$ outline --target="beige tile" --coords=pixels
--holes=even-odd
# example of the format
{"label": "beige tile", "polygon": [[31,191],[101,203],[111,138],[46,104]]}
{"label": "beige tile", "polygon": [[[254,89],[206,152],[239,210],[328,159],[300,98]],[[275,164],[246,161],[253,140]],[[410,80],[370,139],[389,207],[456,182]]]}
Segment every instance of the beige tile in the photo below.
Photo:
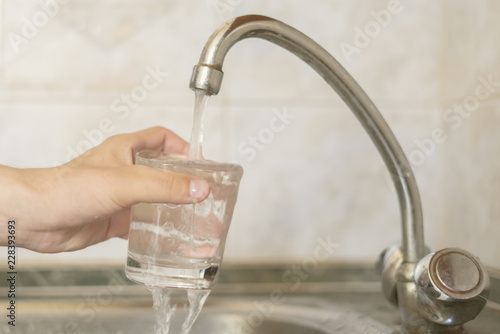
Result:
{"label": "beige tile", "polygon": [[444,202],[445,218],[449,227],[447,233],[448,246],[454,246],[463,248],[473,252],[489,265],[499,267],[500,251],[497,240],[500,231],[498,221],[500,214],[497,203],[500,195],[500,163],[497,153],[500,149],[499,142],[496,130],[500,121],[500,114],[499,101],[495,100],[490,103],[486,103],[473,115],[462,123],[460,127],[450,130],[449,140],[445,144],[445,151],[443,159],[447,166],[444,187]]}
{"label": "beige tile", "polygon": [[[391,15],[386,26],[364,44],[356,48],[360,52],[348,58],[341,45],[347,44],[355,46],[358,36],[357,31],[367,29],[377,22],[375,14],[387,10],[387,1],[363,1],[343,2],[337,1],[305,3],[296,1],[285,9],[277,4],[262,4],[259,12],[282,20],[309,35],[339,60],[362,86],[377,101],[404,104],[409,100],[413,106],[428,106],[436,97],[439,79],[439,67],[436,61],[439,57],[440,47],[439,41],[441,8],[439,4],[432,3],[424,7],[413,4],[405,4],[398,13]],[[279,97],[285,99],[292,99],[297,96],[310,97],[329,97],[331,93],[317,75],[293,56],[265,42],[243,41],[241,46],[235,47],[227,59],[226,68],[226,84],[223,89],[223,93],[238,97],[257,98]],[[246,2],[241,12],[252,12],[251,8],[259,6]],[[306,11],[315,15],[305,15]]]}
{"label": "beige tile", "polygon": [[[376,13],[387,10],[388,1],[286,1],[231,1],[229,7],[218,8],[213,1],[108,1],[100,4],[76,0],[65,6],[16,53],[9,39],[9,33],[19,33],[24,17],[31,18],[40,10],[39,1],[4,0],[1,22],[0,73],[0,163],[18,166],[48,166],[56,161],[64,162],[70,148],[75,150],[89,140],[85,134],[97,128],[101,119],[111,117],[115,129],[101,137],[158,125],[167,126],[188,140],[190,133],[194,97],[188,86],[191,71],[208,36],[225,20],[238,15],[257,13],[277,18],[299,29],[314,39],[340,61],[373,99],[392,128],[413,165],[423,204],[427,245],[434,249],[457,245],[475,253],[490,265],[499,267],[500,249],[496,246],[499,212],[497,208],[499,183],[497,154],[498,92],[496,88],[483,104],[465,117],[450,119],[449,109],[474,95],[481,77],[500,81],[497,46],[499,4],[493,0],[472,1],[404,2],[401,9],[350,58],[341,49],[342,43],[354,44],[359,30],[376,29]],[[355,118],[319,76],[293,55],[265,41],[246,40],[230,51],[224,67],[225,75],[221,93],[210,100],[206,116],[205,157],[216,160],[240,162],[246,170],[228,241],[227,256],[235,258],[279,256],[300,258],[311,255],[320,237],[330,237],[336,245],[332,258],[373,260],[380,250],[400,238],[399,215],[396,197],[379,156]],[[141,88],[149,66],[169,75],[123,118],[111,108],[112,102]],[[123,243],[113,241],[75,253],[58,255],[56,259],[104,260],[98,255],[106,248],[107,258],[117,262],[125,257]],[[282,128],[273,109],[283,112],[284,107],[295,116]],[[41,256],[27,252],[23,259],[37,261]],[[432,141],[435,130],[443,130],[440,142]]]}
{"label": "beige tile", "polygon": [[[103,4],[92,4],[75,0],[64,6],[59,11],[47,24],[40,27],[37,34],[32,38],[16,53],[9,41],[4,39],[3,88],[9,91],[20,92],[56,91],[69,95],[82,95],[79,102],[83,102],[88,94],[97,93],[113,93],[117,91],[129,90],[142,83],[148,72],[146,68],[160,68],[162,72],[167,72],[175,84],[170,86],[168,90],[156,90],[152,94],[169,94],[191,96],[187,87],[192,67],[197,60],[203,41],[204,7],[183,5],[177,1],[150,1],[146,4],[140,1],[110,1]],[[14,1],[6,1],[5,11],[9,13],[9,20],[4,23],[4,31],[21,34],[23,18],[29,18],[41,10],[34,0],[30,8],[22,8]],[[191,24],[184,24],[187,17]],[[112,11],[115,15],[109,16]]]}
{"label": "beige tile", "polygon": [[[441,69],[443,82],[441,96],[445,105],[452,103],[474,93],[478,77],[493,75],[499,82],[500,76],[497,42],[500,35],[499,30],[499,25],[496,14],[500,9],[499,2],[489,0],[473,1],[462,0],[460,1],[445,1],[445,10],[443,30],[442,65]],[[498,90],[494,95],[499,96]]]}
{"label": "beige tile", "polygon": [[62,265],[69,266],[81,264],[101,264],[105,263],[118,264],[123,264],[125,267],[125,261],[127,254],[127,241],[122,239],[115,238],[99,244],[89,247],[85,249],[68,253],[44,254],[18,248],[18,256],[23,259],[23,266],[29,267],[34,266],[34,267],[39,266],[47,268],[57,267]]}
{"label": "beige tile", "polygon": [[[331,235],[339,245],[335,257],[361,258],[366,259],[372,258],[386,246],[400,239],[400,221],[397,199],[388,180],[385,167],[374,147],[353,115],[346,110],[335,110],[311,108],[287,108],[288,112],[296,117],[285,127],[275,134],[271,141],[268,134],[274,117],[273,108],[283,109],[278,103],[265,108],[233,108],[232,156],[245,167],[245,175],[241,185],[239,201],[228,243],[228,254],[234,257],[271,254],[282,256],[308,256],[320,236]],[[427,125],[433,111],[417,113],[414,109],[410,115],[422,115],[409,120],[394,111],[389,118],[397,131],[401,128],[406,129],[406,137],[402,138],[403,147],[415,145],[412,140],[427,133]],[[417,180],[428,186],[439,180],[439,173],[431,173],[435,163],[428,159],[427,164],[416,170]],[[437,194],[424,188],[422,195],[429,222],[437,221],[440,212],[430,207]],[[438,238],[431,224],[430,231],[432,244]]]}

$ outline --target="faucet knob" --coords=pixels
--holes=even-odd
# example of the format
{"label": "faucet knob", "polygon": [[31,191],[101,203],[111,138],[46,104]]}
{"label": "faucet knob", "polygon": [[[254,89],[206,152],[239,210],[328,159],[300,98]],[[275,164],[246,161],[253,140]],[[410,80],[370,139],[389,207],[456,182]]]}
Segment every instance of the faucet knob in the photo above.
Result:
{"label": "faucet knob", "polygon": [[456,248],[447,248],[437,252],[429,254],[420,260],[416,267],[415,278],[419,308],[427,319],[433,322],[444,325],[460,325],[475,318],[485,305],[490,283],[488,273],[478,258],[466,251]]}
{"label": "faucet knob", "polygon": [[400,245],[393,245],[383,250],[383,252],[378,256],[375,269],[377,274],[381,277],[381,281],[382,291],[387,300],[393,304],[393,305],[398,306],[398,301],[396,279],[397,270],[401,265],[403,261],[403,257]]}

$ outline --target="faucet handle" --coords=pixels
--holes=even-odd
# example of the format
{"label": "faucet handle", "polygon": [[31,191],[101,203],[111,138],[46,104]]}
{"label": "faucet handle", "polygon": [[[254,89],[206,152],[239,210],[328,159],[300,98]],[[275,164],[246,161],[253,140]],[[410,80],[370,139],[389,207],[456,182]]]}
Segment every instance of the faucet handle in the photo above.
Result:
{"label": "faucet handle", "polygon": [[485,305],[490,283],[488,273],[478,258],[466,251],[456,248],[448,248],[429,254],[420,260],[416,267],[415,278],[417,293],[417,301],[424,316],[430,321],[444,325],[459,325],[475,318]]}
{"label": "faucet handle", "polygon": [[398,305],[397,289],[396,284],[396,274],[398,269],[403,261],[403,255],[400,246],[395,244],[383,250],[383,251],[378,257],[376,263],[375,269],[377,274],[381,277],[381,281],[382,291],[387,300],[397,307]]}

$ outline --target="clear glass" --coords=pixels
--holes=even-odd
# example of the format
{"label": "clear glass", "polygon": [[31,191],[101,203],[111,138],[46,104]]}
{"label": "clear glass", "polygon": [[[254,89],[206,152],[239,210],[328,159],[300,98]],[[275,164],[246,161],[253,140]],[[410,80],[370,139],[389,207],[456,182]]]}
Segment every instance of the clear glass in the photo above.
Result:
{"label": "clear glass", "polygon": [[135,163],[161,170],[193,175],[209,181],[211,191],[208,197],[200,203],[181,205],[140,203],[132,207],[126,270],[126,275],[131,280],[151,286],[169,287],[191,289],[211,289],[216,280],[224,251],[225,242],[237,197],[239,183],[243,173],[242,167],[236,164],[214,162],[207,160],[188,160],[186,156],[170,155],[153,151],[142,151],[137,153]]}

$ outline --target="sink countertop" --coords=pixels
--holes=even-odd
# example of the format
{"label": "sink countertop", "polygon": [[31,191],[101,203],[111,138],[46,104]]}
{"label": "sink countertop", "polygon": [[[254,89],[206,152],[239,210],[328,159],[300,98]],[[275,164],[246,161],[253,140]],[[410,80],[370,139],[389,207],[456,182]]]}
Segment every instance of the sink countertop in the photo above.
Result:
{"label": "sink countertop", "polygon": [[[284,296],[283,302],[287,304],[321,308],[327,308],[331,305],[344,310],[354,312],[373,319],[392,328],[397,328],[400,323],[398,312],[382,295],[379,281],[372,264],[321,263],[316,267],[308,268],[301,264],[288,263],[284,264],[245,264],[227,263],[222,266],[218,283],[209,298],[207,304],[229,301],[235,302],[243,300],[254,302],[266,302],[274,292],[278,291]],[[78,309],[88,298],[107,294],[112,296],[112,303],[105,307],[138,307],[150,309],[152,302],[151,295],[147,289],[128,280],[124,275],[123,266],[76,266],[60,268],[31,268],[18,271],[17,292],[24,305],[34,309],[52,307],[56,310],[69,308]],[[492,270],[490,301],[484,311],[474,320],[466,325],[467,333],[476,334],[494,333],[500,326],[500,280]],[[0,300],[7,298],[7,280],[0,280]],[[181,297],[174,294],[173,298]]]}

